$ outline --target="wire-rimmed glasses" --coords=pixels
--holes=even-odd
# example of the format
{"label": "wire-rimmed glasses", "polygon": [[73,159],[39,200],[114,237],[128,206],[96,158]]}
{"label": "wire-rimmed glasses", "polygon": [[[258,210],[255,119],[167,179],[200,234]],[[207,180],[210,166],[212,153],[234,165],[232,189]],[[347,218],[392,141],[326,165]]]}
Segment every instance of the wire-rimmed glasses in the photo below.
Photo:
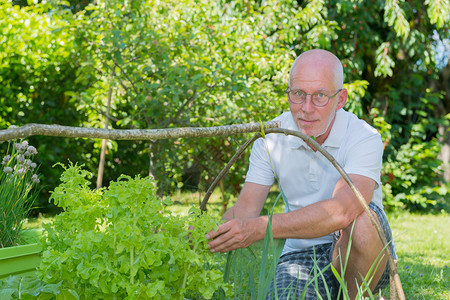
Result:
{"label": "wire-rimmed glasses", "polygon": [[327,95],[324,91],[318,91],[310,94],[300,89],[291,90],[289,87],[286,90],[287,95],[290,102],[296,104],[301,104],[305,102],[308,95],[312,96],[311,97],[311,100],[314,105],[318,107],[322,107],[327,105],[330,99],[336,96],[342,89],[337,90],[336,94],[331,95]]}

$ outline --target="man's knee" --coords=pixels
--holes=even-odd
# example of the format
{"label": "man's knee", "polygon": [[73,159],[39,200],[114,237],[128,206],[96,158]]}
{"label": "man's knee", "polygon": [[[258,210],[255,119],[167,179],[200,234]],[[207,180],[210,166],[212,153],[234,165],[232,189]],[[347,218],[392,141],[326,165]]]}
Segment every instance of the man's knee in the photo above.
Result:
{"label": "man's knee", "polygon": [[[381,250],[383,246],[382,242],[375,227],[372,223],[369,217],[365,211],[356,218],[355,223],[350,224],[347,228],[343,229],[342,234],[345,235],[342,240],[350,240],[351,235],[352,247],[352,252],[366,252],[370,249],[377,249]],[[378,216],[371,210],[372,214],[377,222],[379,223]]]}

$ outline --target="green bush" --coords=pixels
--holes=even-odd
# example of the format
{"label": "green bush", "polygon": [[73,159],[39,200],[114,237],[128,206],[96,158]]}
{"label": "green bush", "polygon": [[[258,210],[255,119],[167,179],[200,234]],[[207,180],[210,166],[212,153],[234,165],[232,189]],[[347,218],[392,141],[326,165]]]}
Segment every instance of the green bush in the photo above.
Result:
{"label": "green bush", "polygon": [[210,253],[205,236],[218,222],[197,209],[192,209],[187,217],[174,216],[164,208],[172,202],[168,199],[162,200],[155,197],[155,182],[148,178],[122,176],[115,182],[111,182],[109,187],[101,190],[90,190],[87,178],[88,172],[75,165],[68,166],[61,176],[62,183],[52,192],[51,200],[64,210],[50,223],[42,225],[45,230],[44,247],[40,269],[40,278],[45,282],[53,284],[63,281],[62,287],[86,298],[105,299],[132,299],[139,298],[166,299],[182,298],[187,294],[210,298],[220,288],[228,289],[223,280],[223,273],[215,262],[215,255]]}
{"label": "green bush", "polygon": [[[57,124],[72,126],[82,126],[85,117],[70,100],[65,94],[66,90],[78,89],[75,71],[77,67],[75,60],[78,50],[73,48],[73,36],[67,29],[67,23],[56,15],[48,13],[52,7],[44,3],[25,7],[13,6],[11,1],[0,0],[0,31],[2,35],[0,45],[0,128],[5,129],[12,125],[21,126],[28,123]],[[41,136],[28,138],[29,142],[35,145],[40,154],[36,161],[38,165],[51,166],[57,162],[76,161],[85,161],[87,165],[92,160],[88,159],[93,147],[93,141],[80,139],[76,140]],[[41,179],[43,188],[35,204],[35,211],[47,211],[55,207],[48,203],[49,192],[58,184],[59,172],[52,168],[41,168],[42,175]],[[89,166],[95,169],[95,164]]]}

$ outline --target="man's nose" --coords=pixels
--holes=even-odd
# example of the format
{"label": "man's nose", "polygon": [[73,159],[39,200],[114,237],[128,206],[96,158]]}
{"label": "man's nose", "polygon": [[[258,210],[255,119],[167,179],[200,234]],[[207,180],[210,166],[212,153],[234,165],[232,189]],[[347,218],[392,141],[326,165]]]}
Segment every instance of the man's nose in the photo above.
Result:
{"label": "man's nose", "polygon": [[306,112],[309,112],[314,110],[315,109],[315,105],[312,102],[312,96],[310,95],[306,95],[306,97],[305,101],[302,105],[301,109]]}

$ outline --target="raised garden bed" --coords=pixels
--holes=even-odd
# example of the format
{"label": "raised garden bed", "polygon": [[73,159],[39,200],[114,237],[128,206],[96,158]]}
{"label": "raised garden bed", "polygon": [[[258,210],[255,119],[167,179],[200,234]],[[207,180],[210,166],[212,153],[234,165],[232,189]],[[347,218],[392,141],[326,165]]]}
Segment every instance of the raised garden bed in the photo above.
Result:
{"label": "raised garden bed", "polygon": [[40,255],[42,249],[41,245],[38,241],[39,239],[40,231],[36,230],[32,230],[28,231],[24,231],[24,242],[27,244],[12,247],[0,248],[0,279],[5,278],[11,275],[24,275],[33,274],[40,263],[41,258]]}

